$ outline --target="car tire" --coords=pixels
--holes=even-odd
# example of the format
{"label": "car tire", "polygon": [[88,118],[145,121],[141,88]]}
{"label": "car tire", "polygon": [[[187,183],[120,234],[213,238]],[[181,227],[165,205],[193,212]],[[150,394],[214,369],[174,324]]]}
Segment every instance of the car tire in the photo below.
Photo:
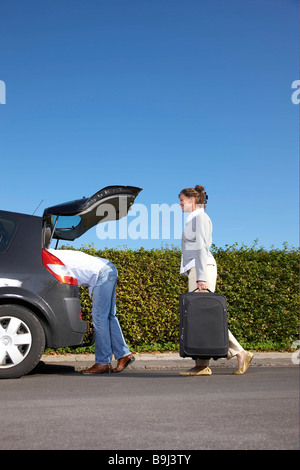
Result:
{"label": "car tire", "polygon": [[29,373],[38,363],[45,349],[45,335],[44,330],[40,322],[33,312],[23,306],[15,305],[0,305],[0,379],[18,378]]}

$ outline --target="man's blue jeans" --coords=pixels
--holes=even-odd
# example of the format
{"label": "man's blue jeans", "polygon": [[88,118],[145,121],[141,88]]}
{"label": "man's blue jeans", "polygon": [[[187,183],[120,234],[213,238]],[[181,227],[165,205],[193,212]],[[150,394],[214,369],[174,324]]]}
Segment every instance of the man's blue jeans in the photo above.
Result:
{"label": "man's blue jeans", "polygon": [[95,334],[95,363],[106,364],[112,362],[112,354],[117,360],[131,353],[130,352],[123,336],[119,322],[116,316],[116,287],[118,275],[116,267],[110,261],[100,270],[97,282],[93,290],[93,302],[92,311],[93,323]]}

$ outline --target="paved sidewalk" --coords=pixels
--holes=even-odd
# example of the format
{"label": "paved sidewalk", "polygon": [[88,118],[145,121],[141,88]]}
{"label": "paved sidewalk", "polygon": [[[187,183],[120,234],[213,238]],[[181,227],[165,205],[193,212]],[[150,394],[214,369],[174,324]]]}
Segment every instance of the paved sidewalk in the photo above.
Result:
{"label": "paved sidewalk", "polygon": [[[129,367],[133,370],[141,370],[150,369],[154,370],[165,369],[173,370],[186,369],[192,367],[194,363],[193,359],[185,358],[181,358],[177,352],[168,352],[164,353],[138,353],[134,354],[135,360]],[[250,367],[298,367],[295,363],[295,354],[291,353],[271,352],[254,352],[254,357]],[[77,370],[89,367],[94,364],[94,354],[72,354],[58,355],[53,354],[49,355],[43,355],[41,360],[47,364],[64,364],[72,366]],[[216,361],[211,360],[211,368],[224,367],[237,369],[237,359],[228,360],[224,359],[220,359]],[[111,362],[114,366],[115,361]]]}

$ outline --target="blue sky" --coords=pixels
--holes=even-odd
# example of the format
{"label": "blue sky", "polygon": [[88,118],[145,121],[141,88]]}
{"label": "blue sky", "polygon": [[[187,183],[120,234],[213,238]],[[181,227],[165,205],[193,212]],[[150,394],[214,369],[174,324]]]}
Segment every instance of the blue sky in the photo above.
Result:
{"label": "blue sky", "polygon": [[[213,241],[218,247],[236,243],[251,246],[256,238],[259,245],[281,247],[283,242],[298,247],[298,189],[299,105],[292,103],[292,83],[299,78],[299,2],[294,0],[28,0],[0,0],[0,79],[6,84],[6,104],[0,104],[1,209],[31,214],[43,199],[35,215],[42,215],[44,207],[93,194],[104,186],[116,184],[140,186],[143,190],[136,201],[150,209],[151,204],[175,204],[180,189],[198,184],[204,185],[209,195],[207,211],[213,222]],[[94,229],[72,245],[94,242],[96,248],[120,246],[154,248],[166,243],[179,245],[181,240],[99,240]]]}

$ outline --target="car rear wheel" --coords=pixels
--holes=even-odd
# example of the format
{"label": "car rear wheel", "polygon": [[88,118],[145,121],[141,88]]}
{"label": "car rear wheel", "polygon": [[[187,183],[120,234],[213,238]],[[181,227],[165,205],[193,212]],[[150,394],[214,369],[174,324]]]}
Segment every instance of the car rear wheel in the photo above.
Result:
{"label": "car rear wheel", "polygon": [[28,309],[24,307],[16,305],[0,305],[0,378],[18,378],[30,372],[38,363],[45,349],[45,334],[42,325],[36,316]]}

